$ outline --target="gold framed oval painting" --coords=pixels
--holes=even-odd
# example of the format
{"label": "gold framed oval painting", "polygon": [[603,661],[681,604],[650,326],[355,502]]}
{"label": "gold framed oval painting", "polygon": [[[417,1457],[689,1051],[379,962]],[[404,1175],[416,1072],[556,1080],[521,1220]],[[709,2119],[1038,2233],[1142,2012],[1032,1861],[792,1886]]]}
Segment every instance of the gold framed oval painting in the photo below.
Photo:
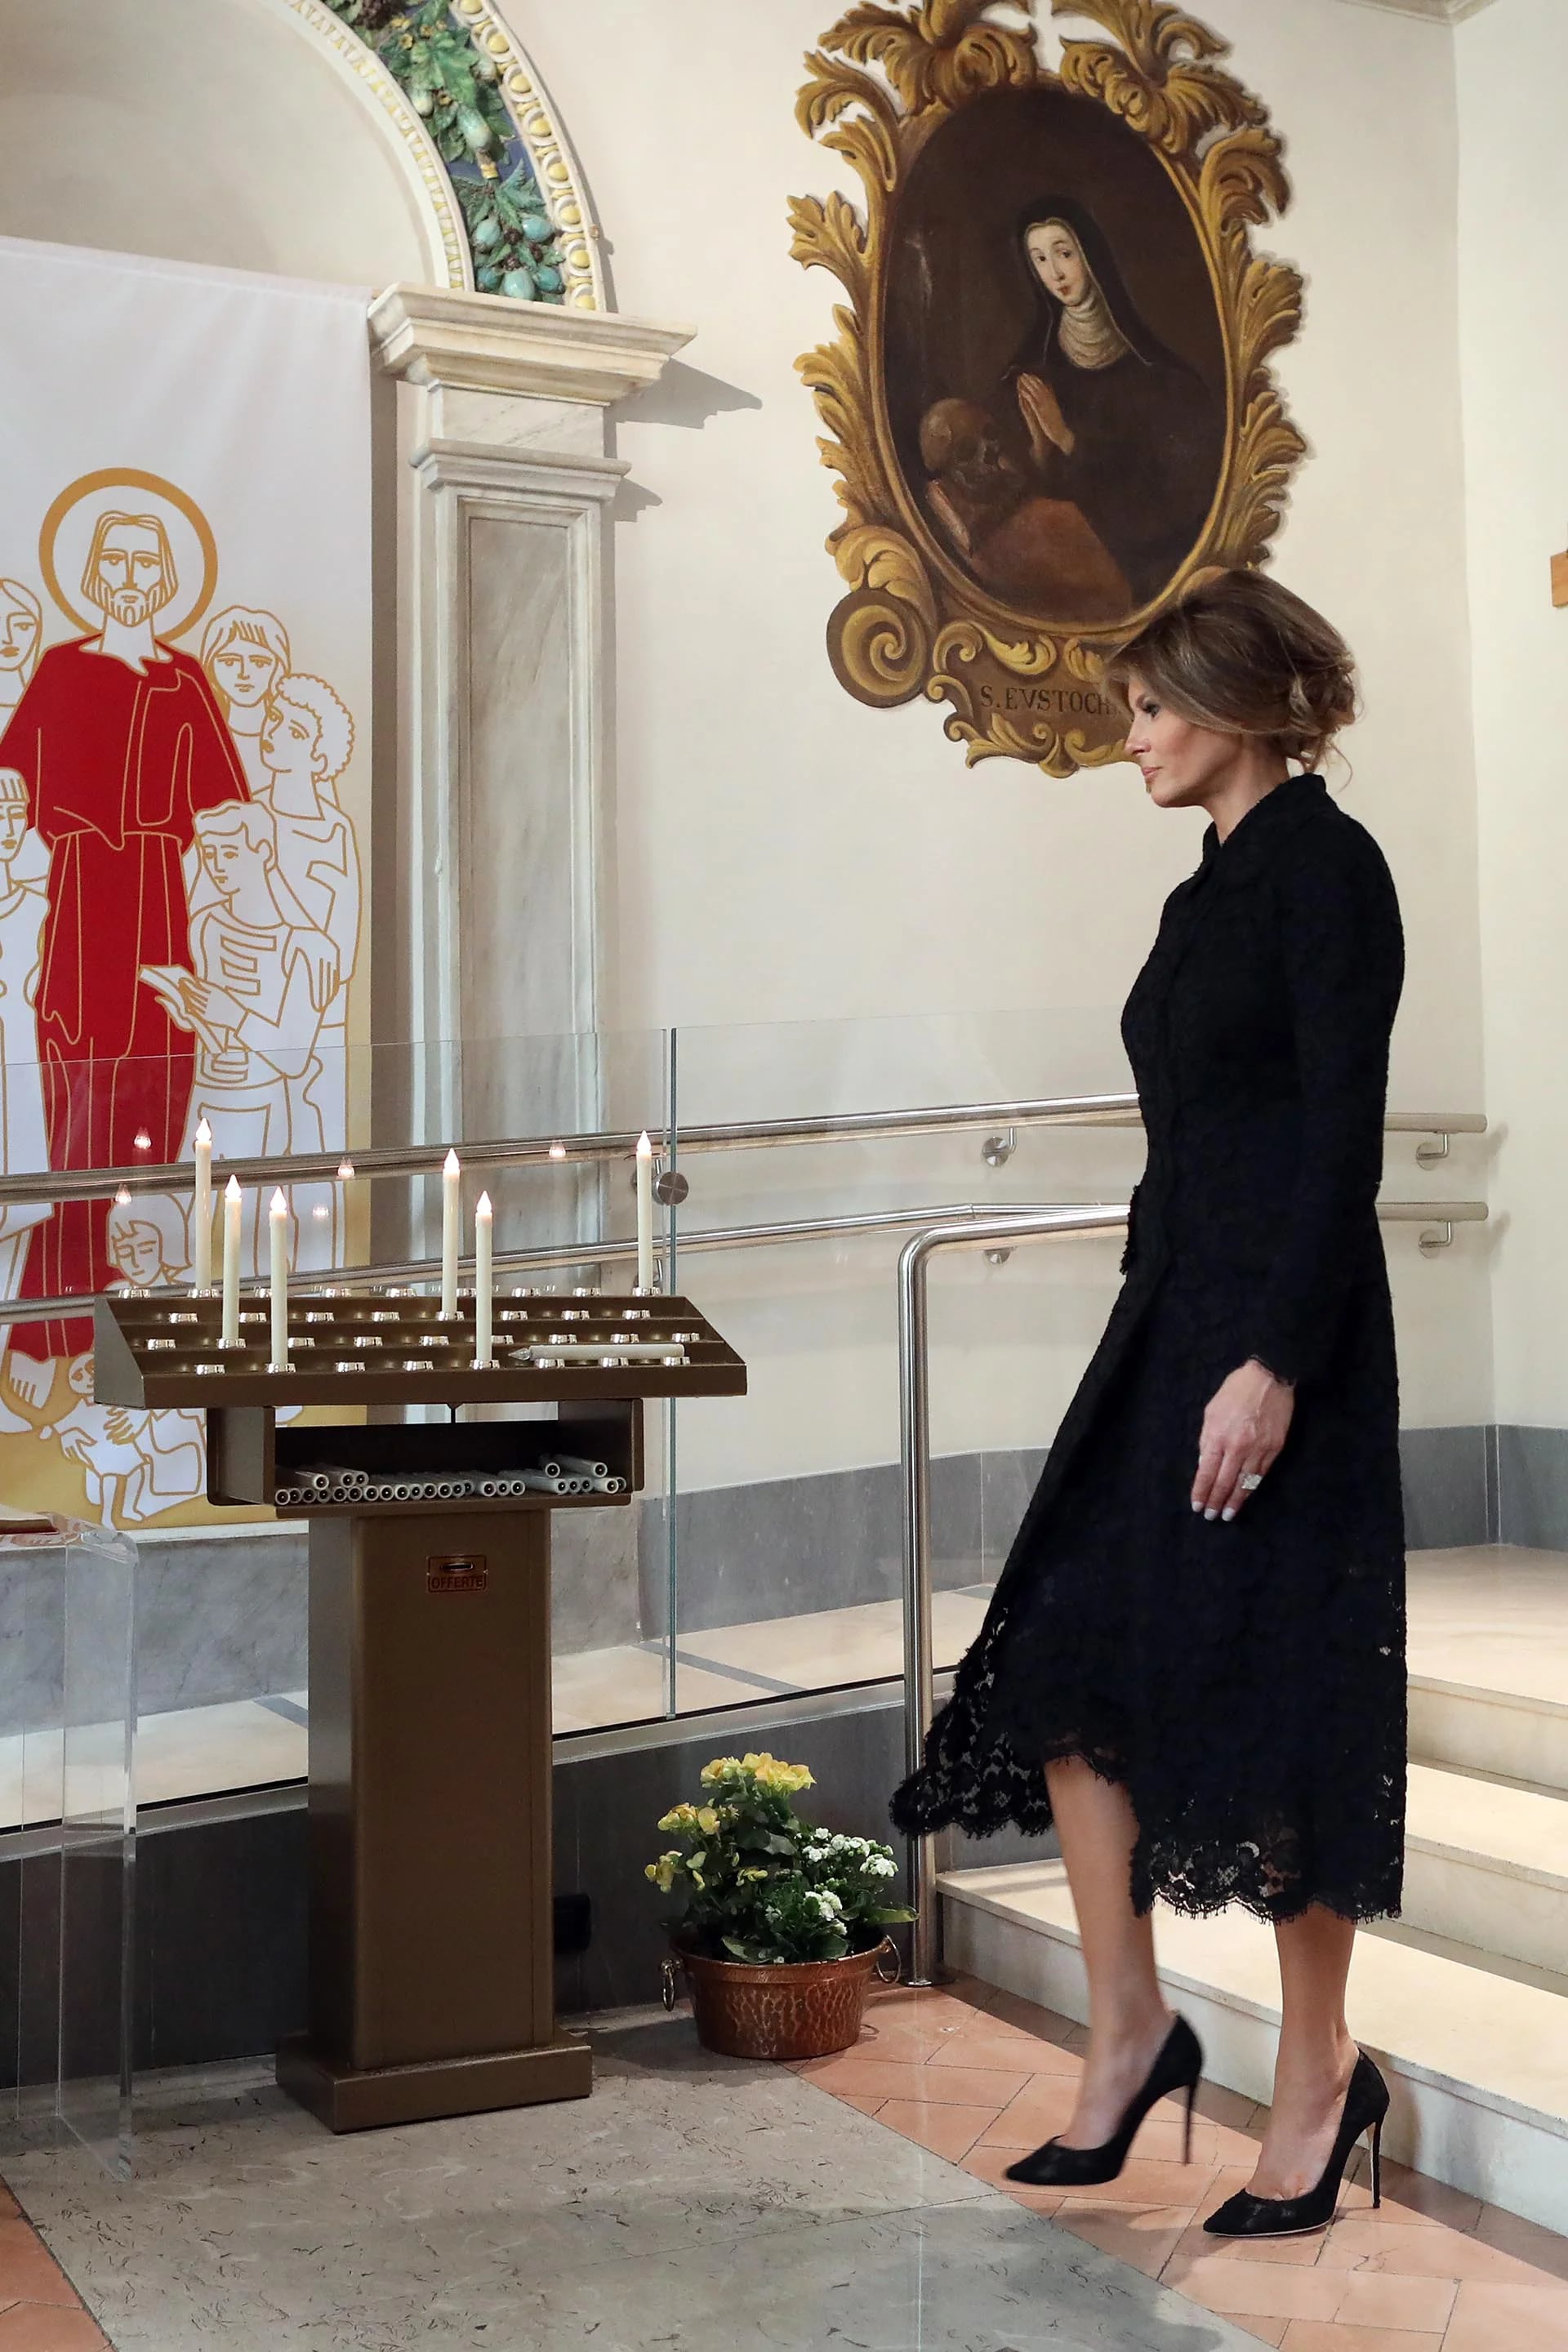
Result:
{"label": "gold framed oval painting", "polygon": [[1252,252],[1247,229],[1288,194],[1262,106],[1211,62],[1221,42],[1163,0],[1073,0],[1073,15],[1096,16],[1118,41],[1066,43],[1060,74],[1045,69],[1014,8],[994,22],[982,0],[932,0],[925,8],[856,7],[825,37],[799,105],[804,126],[855,161],[868,191],[863,217],[841,197],[795,202],[795,257],[834,270],[852,297],[837,339],[799,362],[833,437],[821,443],[847,514],[828,541],[848,588],[828,622],[828,653],[841,684],[879,707],[925,696],[951,706],[946,730],[976,757],[1015,755],[1058,774],[1118,756],[1126,714],[1100,682],[1104,654],[1204,567],[1260,561],[1303,445],[1285,416],[1265,362],[1300,320],[1300,278]]}

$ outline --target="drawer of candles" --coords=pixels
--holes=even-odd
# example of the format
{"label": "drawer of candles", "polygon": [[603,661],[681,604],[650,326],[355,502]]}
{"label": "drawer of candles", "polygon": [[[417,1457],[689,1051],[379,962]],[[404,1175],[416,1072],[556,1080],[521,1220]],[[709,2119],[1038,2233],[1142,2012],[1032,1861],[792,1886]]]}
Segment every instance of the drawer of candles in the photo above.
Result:
{"label": "drawer of candles", "polygon": [[282,1403],[522,1402],[585,1398],[743,1394],[745,1365],[689,1300],[647,1294],[633,1297],[514,1287],[491,1298],[488,1349],[471,1295],[459,1295],[455,1314],[442,1315],[438,1297],[388,1288],[366,1292],[295,1291],[287,1298],[287,1370],[272,1355],[279,1327],[266,1293],[243,1295],[226,1345],[219,1298],[179,1291],[114,1292],[96,1308],[95,1396],[99,1402],[157,1407]]}
{"label": "drawer of candles", "polygon": [[279,1428],[269,1407],[215,1410],[209,1416],[209,1499],[224,1503],[268,1503],[280,1513],[372,1515],[409,1509],[481,1510],[613,1506],[626,1503],[644,1483],[642,1407],[638,1400],[605,1402],[579,1416],[508,1423],[323,1424],[289,1423]]}

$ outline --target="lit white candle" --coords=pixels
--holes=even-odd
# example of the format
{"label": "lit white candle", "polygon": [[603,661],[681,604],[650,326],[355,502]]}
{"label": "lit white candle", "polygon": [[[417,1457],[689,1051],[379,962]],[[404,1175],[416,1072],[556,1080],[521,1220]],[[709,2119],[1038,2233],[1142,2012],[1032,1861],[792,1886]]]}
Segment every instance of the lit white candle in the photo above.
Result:
{"label": "lit white candle", "polygon": [[205,1115],[198,1124],[195,1139],[195,1181],[193,1209],[192,1260],[193,1284],[200,1291],[209,1290],[212,1283],[212,1171],[213,1139],[210,1126]]}
{"label": "lit white candle", "polygon": [[493,1212],[488,1191],[480,1193],[476,1208],[475,1245],[475,1369],[488,1369],[492,1367]]}
{"label": "lit white candle", "polygon": [[443,1164],[443,1201],[440,1315],[444,1318],[455,1317],[457,1310],[458,1267],[460,1234],[460,1164],[455,1149],[449,1149]]}
{"label": "lit white candle", "polygon": [[653,1240],[653,1198],[652,1188],[653,1148],[647,1130],[640,1136],[637,1148],[637,1281],[639,1290],[652,1289],[654,1279]]}
{"label": "lit white candle", "polygon": [[274,1190],[269,1207],[271,1344],[269,1370],[276,1371],[288,1370],[288,1320],[287,1307],[289,1212],[288,1201],[280,1187]]}
{"label": "lit white candle", "polygon": [[226,1348],[239,1346],[238,1288],[241,1229],[241,1192],[237,1179],[231,1175],[225,1189],[224,1201],[225,1213],[222,1270],[222,1316],[221,1344]]}

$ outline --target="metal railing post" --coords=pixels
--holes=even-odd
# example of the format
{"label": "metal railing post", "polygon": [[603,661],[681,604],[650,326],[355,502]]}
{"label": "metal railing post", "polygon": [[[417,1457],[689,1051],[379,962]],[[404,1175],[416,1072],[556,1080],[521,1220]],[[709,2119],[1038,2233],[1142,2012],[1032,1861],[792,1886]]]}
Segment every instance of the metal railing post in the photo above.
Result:
{"label": "metal railing post", "polygon": [[[930,1458],[926,1236],[917,1236],[904,1246],[899,1260],[899,1359],[900,1362],[906,1775],[918,1770],[934,1711],[930,1559],[931,1483]],[[933,1841],[929,1834],[909,1839],[909,1883],[916,1914],[912,1932],[910,1981],[917,1987],[934,1983],[939,1924],[928,1894],[933,1880]]]}
{"label": "metal railing post", "polygon": [[[939,1250],[984,1248],[1003,1242],[1010,1247],[1047,1239],[1125,1232],[1128,1207],[1100,1205],[997,1214],[931,1227],[906,1243],[899,1260],[899,1339],[904,1643],[905,1761],[909,1773],[919,1769],[935,1710],[931,1612],[928,1265]],[[908,1839],[910,1900],[914,1911],[910,1982],[917,1987],[933,1984],[940,1966],[941,1925],[934,1896],[934,1838],[929,1832]]]}

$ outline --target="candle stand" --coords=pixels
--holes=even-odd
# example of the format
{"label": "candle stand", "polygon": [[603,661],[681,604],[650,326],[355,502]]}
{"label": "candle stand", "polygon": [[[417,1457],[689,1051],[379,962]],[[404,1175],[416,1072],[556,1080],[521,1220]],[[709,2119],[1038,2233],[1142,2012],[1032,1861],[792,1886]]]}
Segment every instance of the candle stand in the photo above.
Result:
{"label": "candle stand", "polygon": [[[95,1395],[103,1403],[206,1409],[209,1499],[308,1519],[310,1592],[310,1981],[308,2029],[279,2050],[278,2082],[336,2132],[587,2095],[592,2082],[588,2043],[558,2029],[553,2009],[550,1533],[554,1510],[629,1507],[643,1481],[643,1400],[745,1392],[745,1365],[687,1300],[521,1294],[494,1301],[494,1365],[475,1369],[472,1300],[444,1318],[436,1298],[374,1292],[289,1298],[289,1372],[269,1372],[267,1295],[243,1300],[238,1348],[221,1348],[219,1300],[174,1292],[117,1293],[97,1306]],[[282,1405],[447,1406],[449,1423],[276,1423]],[[554,1420],[457,1422],[463,1403],[552,1404]]]}

